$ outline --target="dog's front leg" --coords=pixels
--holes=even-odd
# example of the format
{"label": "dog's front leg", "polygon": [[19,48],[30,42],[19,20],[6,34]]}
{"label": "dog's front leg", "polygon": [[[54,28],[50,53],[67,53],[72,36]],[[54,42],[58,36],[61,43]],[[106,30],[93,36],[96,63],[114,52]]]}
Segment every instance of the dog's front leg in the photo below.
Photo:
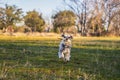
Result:
{"label": "dog's front leg", "polygon": [[63,52],[59,51],[58,54],[59,59],[60,58],[64,58],[64,56]]}
{"label": "dog's front leg", "polygon": [[70,61],[71,54],[70,56],[70,50],[68,49],[66,53],[65,58],[66,61]]}
{"label": "dog's front leg", "polygon": [[60,58],[64,58],[63,49],[64,49],[63,45],[63,41],[62,40],[59,46],[58,58],[59,57]]}

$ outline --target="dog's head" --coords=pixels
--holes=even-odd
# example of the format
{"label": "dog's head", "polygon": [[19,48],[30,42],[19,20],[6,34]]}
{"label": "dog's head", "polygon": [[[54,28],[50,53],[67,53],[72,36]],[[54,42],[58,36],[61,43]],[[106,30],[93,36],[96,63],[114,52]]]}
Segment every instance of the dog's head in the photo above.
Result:
{"label": "dog's head", "polygon": [[64,35],[63,33],[62,38],[62,40],[65,47],[71,47],[71,40],[74,38],[70,35]]}
{"label": "dog's head", "polygon": [[74,38],[70,35],[66,35],[62,34],[62,37],[65,42],[73,39]]}

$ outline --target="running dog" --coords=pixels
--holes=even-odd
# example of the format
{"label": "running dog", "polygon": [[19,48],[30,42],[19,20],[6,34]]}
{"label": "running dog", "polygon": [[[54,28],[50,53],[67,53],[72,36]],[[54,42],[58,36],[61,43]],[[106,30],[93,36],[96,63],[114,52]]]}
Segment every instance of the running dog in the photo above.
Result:
{"label": "running dog", "polygon": [[71,53],[72,42],[71,42],[73,38],[71,35],[64,35],[63,33],[62,38],[62,39],[59,45],[59,48],[58,57],[63,59],[63,60],[67,62],[70,61],[70,56],[71,58],[70,51]]}

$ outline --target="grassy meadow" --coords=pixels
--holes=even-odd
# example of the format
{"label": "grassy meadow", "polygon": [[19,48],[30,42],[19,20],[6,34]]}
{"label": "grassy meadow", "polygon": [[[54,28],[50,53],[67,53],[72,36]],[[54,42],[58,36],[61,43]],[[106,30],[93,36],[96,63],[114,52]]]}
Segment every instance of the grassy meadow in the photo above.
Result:
{"label": "grassy meadow", "polygon": [[71,57],[71,61],[67,63],[59,59],[57,55],[58,51],[58,47],[60,40],[56,37],[39,37],[21,36],[0,36],[0,80],[120,80],[120,37],[75,37],[72,42]]}

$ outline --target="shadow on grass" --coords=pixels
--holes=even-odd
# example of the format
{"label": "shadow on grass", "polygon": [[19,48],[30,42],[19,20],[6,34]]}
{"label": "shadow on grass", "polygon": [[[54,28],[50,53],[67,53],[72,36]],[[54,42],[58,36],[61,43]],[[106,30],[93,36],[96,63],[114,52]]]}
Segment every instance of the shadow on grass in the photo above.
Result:
{"label": "shadow on grass", "polygon": [[[76,80],[77,78],[77,76],[81,76],[81,74],[85,77],[85,73],[89,75],[87,75],[90,79],[90,74],[95,75],[96,77],[96,79],[103,80],[116,80],[120,78],[120,66],[119,61],[120,63],[120,58],[119,49],[114,49],[110,50],[97,48],[98,49],[90,48],[90,46],[89,46],[85,48],[74,48],[73,46],[71,53],[71,61],[67,63],[57,58],[59,57],[57,56],[58,50],[58,43],[53,44],[53,45],[45,43],[39,44],[41,43],[21,43],[11,43],[7,42],[7,43],[0,44],[0,62],[6,62],[6,66],[11,66],[18,65],[9,72],[15,73],[16,71],[16,75],[19,74],[19,76],[25,76],[25,75],[29,77],[32,75],[39,77],[44,76],[41,78],[47,78],[51,76],[55,79],[55,78],[59,79],[71,79]],[[36,75],[34,75],[35,73],[35,71],[37,71]],[[42,76],[38,76],[39,73]],[[82,71],[84,73],[81,73]],[[23,78],[25,77],[21,77]],[[26,72],[27,71],[29,72]]]}

